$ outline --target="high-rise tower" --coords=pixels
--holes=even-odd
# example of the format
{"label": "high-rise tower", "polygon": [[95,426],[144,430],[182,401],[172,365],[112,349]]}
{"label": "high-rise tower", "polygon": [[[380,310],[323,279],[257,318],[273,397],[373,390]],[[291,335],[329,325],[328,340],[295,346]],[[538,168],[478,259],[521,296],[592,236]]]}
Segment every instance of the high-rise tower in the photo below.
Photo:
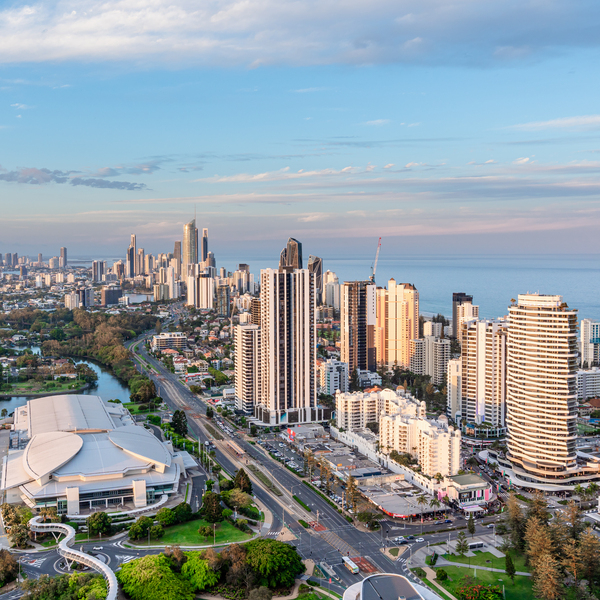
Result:
{"label": "high-rise tower", "polygon": [[203,262],[207,260],[208,256],[208,229],[205,227],[202,231],[201,252],[201,255],[200,260]]}
{"label": "high-rise tower", "polygon": [[61,247],[60,249],[59,266],[61,268],[67,268],[68,264],[67,248],[65,247]]}
{"label": "high-rise tower", "polygon": [[285,248],[281,251],[280,257],[279,268],[302,269],[303,265],[302,254],[302,244],[295,239],[290,237]]}
{"label": "high-rise tower", "polygon": [[308,262],[308,270],[315,275],[315,282],[317,294],[317,304],[320,305],[323,303],[323,262],[321,258],[316,256],[310,255]]}
{"label": "high-rise tower", "polygon": [[508,457],[516,474],[527,481],[566,483],[565,479],[577,473],[576,439],[577,435],[577,400],[576,377],[578,357],[577,346],[577,311],[568,308],[560,295],[525,294],[518,296],[517,302],[509,307],[509,322],[507,344],[507,359],[506,422],[508,429]]}
{"label": "high-rise tower", "polygon": [[188,275],[188,266],[197,263],[197,232],[195,218],[191,221],[183,226],[182,263],[182,271],[185,277]]}

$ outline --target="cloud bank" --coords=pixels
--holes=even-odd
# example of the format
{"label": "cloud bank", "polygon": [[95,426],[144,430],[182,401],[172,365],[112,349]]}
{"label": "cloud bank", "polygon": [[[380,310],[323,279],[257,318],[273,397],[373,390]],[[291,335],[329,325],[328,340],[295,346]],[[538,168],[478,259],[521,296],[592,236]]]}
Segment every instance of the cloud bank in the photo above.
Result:
{"label": "cloud bank", "polygon": [[0,9],[0,63],[63,61],[136,61],[217,66],[234,66],[342,64],[411,63],[504,64],[559,53],[571,48],[597,48],[599,43],[600,4],[594,0],[540,2],[536,0],[398,0],[304,0],[300,2],[283,2],[276,0],[158,0],[143,2],[132,0],[51,0],[28,3],[17,0]]}

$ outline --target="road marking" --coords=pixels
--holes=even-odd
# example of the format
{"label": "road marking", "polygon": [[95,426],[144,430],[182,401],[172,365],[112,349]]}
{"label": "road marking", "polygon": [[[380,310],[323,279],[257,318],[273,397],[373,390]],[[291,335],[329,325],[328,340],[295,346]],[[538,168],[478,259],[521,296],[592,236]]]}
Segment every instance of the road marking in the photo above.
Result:
{"label": "road marking", "polygon": [[130,562],[131,561],[138,557],[134,555],[117,555],[114,557],[118,560],[116,561],[123,564]]}

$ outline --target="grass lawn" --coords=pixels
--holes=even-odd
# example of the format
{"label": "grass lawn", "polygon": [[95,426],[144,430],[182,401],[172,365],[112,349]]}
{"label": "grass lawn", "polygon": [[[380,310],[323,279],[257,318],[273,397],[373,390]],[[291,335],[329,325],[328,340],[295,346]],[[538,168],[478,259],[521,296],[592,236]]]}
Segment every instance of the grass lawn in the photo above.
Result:
{"label": "grass lawn", "polygon": [[[465,564],[475,565],[500,569],[505,569],[505,559],[495,557],[491,552],[485,552],[475,551],[475,556],[471,557],[455,555],[456,554],[443,554],[443,558],[449,561]],[[509,553],[513,561],[516,571],[525,572],[529,572],[529,570],[525,563],[525,557],[521,554],[510,551]]]}
{"label": "grass lawn", "polygon": [[[506,600],[534,600],[532,588],[534,578],[522,576],[515,576],[514,585],[506,574],[484,571],[479,569],[476,574],[478,582],[485,584],[498,584],[501,588],[505,585]],[[438,582],[452,594],[460,581],[465,575],[474,576],[474,569],[450,566],[442,567],[448,574],[450,580],[442,581]]]}
{"label": "grass lawn", "polygon": [[153,414],[157,411],[151,411],[147,410],[143,411],[140,411],[139,408],[142,404],[130,403],[124,403],[123,406],[129,410],[131,414]]}
{"label": "grass lawn", "polygon": [[399,548],[390,548],[389,551],[389,553],[393,556],[397,557],[399,553]]}
{"label": "grass lawn", "polygon": [[[158,540],[151,540],[151,544],[163,544],[168,545],[172,544],[187,545],[203,545],[212,544],[213,539],[212,535],[207,541],[197,533],[200,526],[213,525],[203,520],[194,520],[167,528],[166,527],[164,536]],[[243,532],[236,528],[228,522],[223,522],[217,525],[216,534],[216,543],[235,542],[244,542],[252,536]],[[141,540],[136,542],[132,542],[143,546],[145,541]]]}
{"label": "grass lawn", "polygon": [[446,600],[450,600],[450,597],[446,595],[437,587],[430,581],[427,579],[422,579],[423,583],[438,595],[445,599]]}

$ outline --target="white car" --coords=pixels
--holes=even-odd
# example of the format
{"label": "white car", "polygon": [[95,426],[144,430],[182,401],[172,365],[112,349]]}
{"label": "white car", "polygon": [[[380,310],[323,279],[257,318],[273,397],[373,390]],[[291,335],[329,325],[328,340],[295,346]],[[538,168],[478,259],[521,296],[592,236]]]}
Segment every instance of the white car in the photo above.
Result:
{"label": "white car", "polygon": [[424,538],[420,537],[420,538],[415,539],[416,544],[417,543],[421,543],[425,541]]}
{"label": "white car", "polygon": [[103,547],[101,546],[94,546],[93,549],[93,551],[98,551],[103,550]]}

